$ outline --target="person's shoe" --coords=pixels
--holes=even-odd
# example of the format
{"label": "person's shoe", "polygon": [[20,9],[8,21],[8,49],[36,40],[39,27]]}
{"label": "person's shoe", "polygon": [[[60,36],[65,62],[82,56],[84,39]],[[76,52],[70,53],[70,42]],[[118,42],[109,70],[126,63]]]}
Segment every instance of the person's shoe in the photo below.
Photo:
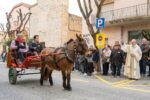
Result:
{"label": "person's shoe", "polygon": [[146,74],[143,74],[143,77],[146,77]]}
{"label": "person's shoe", "polygon": [[88,73],[87,76],[91,76],[91,73]]}
{"label": "person's shoe", "polygon": [[117,78],[120,78],[122,76],[117,76]]}
{"label": "person's shoe", "polygon": [[94,71],[92,74],[96,75],[97,73],[97,71]]}
{"label": "person's shoe", "polygon": [[76,72],[80,72],[78,70],[74,70]]}
{"label": "person's shoe", "polygon": [[149,75],[146,76],[150,77],[150,73]]}
{"label": "person's shoe", "polygon": [[107,76],[109,74],[104,74],[103,72],[103,76]]}
{"label": "person's shoe", "polygon": [[87,73],[84,73],[83,76],[87,76]]}

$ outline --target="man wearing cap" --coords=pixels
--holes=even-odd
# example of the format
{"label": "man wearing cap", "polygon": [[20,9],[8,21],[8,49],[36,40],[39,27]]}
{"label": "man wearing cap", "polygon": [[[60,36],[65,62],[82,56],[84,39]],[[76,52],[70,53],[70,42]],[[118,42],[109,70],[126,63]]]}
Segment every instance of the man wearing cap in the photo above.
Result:
{"label": "man wearing cap", "polygon": [[116,77],[120,77],[121,73],[121,68],[124,61],[124,53],[121,49],[121,47],[119,43],[119,41],[116,41],[110,56],[110,60],[111,64],[112,72],[113,77],[118,76]]}

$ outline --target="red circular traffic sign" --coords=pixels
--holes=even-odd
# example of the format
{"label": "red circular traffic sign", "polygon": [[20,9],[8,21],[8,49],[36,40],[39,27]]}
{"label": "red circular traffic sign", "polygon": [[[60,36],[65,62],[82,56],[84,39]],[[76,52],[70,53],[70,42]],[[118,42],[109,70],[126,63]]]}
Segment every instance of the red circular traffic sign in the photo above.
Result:
{"label": "red circular traffic sign", "polygon": [[102,36],[99,36],[98,39],[100,41],[102,41]]}

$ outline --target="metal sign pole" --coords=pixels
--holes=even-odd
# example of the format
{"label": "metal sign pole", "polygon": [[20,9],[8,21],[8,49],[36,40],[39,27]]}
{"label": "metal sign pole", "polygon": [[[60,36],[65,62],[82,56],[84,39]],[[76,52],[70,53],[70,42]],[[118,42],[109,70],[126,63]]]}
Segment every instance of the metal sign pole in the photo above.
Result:
{"label": "metal sign pole", "polygon": [[[99,48],[99,70],[101,73],[102,63],[102,58],[101,60],[102,56],[101,58],[102,50],[103,49]],[[100,32],[99,34],[101,34],[101,29]]]}
{"label": "metal sign pole", "polygon": [[96,42],[97,40],[96,45],[97,45],[99,49],[98,48],[99,52],[99,68],[101,72],[102,63],[102,59],[101,61],[102,55],[101,57],[102,53],[102,49],[104,46],[105,41],[105,37],[104,34],[101,33],[101,30],[101,29],[105,27],[105,18],[97,18],[96,21],[96,29],[100,29],[100,31],[98,34],[97,32],[97,37],[95,38],[97,38]]}

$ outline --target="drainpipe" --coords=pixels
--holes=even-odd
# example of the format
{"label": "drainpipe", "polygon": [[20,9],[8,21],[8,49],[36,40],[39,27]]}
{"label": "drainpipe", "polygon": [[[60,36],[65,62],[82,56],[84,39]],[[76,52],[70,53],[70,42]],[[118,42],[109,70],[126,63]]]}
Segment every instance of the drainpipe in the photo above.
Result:
{"label": "drainpipe", "polygon": [[121,41],[123,41],[123,32],[124,28],[125,27],[121,26]]}
{"label": "drainpipe", "polygon": [[149,8],[150,5],[150,0],[147,0],[147,16],[148,16],[150,12],[149,13],[150,7]]}

